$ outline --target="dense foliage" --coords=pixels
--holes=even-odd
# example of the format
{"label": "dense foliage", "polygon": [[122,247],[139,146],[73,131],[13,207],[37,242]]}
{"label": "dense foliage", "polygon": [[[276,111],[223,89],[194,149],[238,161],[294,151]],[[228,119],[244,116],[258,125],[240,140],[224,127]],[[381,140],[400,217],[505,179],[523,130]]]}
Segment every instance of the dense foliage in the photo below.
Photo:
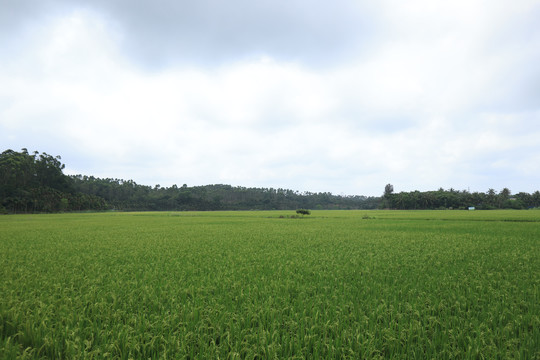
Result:
{"label": "dense foliage", "polygon": [[493,189],[489,189],[487,193],[463,191],[454,190],[454,189],[422,192],[418,191],[408,192],[393,193],[393,188],[389,183],[382,198],[381,207],[406,210],[417,209],[467,209],[471,207],[478,209],[523,209],[540,207],[540,192],[537,191],[532,194],[522,192],[512,195],[509,189],[505,188],[498,193]]}
{"label": "dense foliage", "polygon": [[254,210],[315,209],[375,209],[379,208],[400,209],[464,209],[470,207],[481,209],[500,209],[505,208],[520,209],[540,207],[540,191],[530,194],[521,192],[512,196],[507,188],[497,193],[492,188],[486,193],[450,190],[443,190],[423,192],[416,191],[395,193],[392,184],[386,184],[383,197],[351,196],[335,195],[328,192],[300,192],[287,189],[235,187],[221,184],[187,187],[187,185],[166,187],[141,185],[131,180],[114,179],[80,175],[70,176],[64,175],[60,156],[55,157],[45,153],[34,152],[30,155],[25,148],[20,152],[7,150],[0,154],[0,212],[21,213],[94,210],[147,211],[216,210]]}
{"label": "dense foliage", "polygon": [[256,212],[179,212],[66,214],[0,217],[0,359],[395,359],[540,359],[540,211],[499,211],[371,211],[367,220],[364,211],[312,211],[311,216],[292,218],[294,211]]}
{"label": "dense foliage", "polygon": [[71,179],[62,173],[65,166],[61,162],[61,156],[54,157],[46,153],[39,154],[37,151],[30,155],[25,148],[20,153],[12,150],[7,150],[0,154],[0,212],[49,212],[83,210],[89,209],[96,210],[106,209],[106,204],[103,198],[75,191]]}
{"label": "dense foliage", "polygon": [[376,209],[379,203],[379,198],[360,196],[340,196],[329,193],[303,193],[286,189],[236,187],[221,184],[189,187],[185,185],[181,186],[161,187],[157,185],[153,187],[140,185],[130,180],[112,179],[104,179],[87,176],[78,175],[72,177],[74,187],[78,192],[103,197],[112,208],[122,210],[262,210],[306,208],[317,209]]}
{"label": "dense foliage", "polygon": [[286,189],[236,187],[228,185],[211,185],[188,187],[187,185],[166,187],[141,185],[131,180],[114,179],[80,175],[70,176],[63,175],[64,164],[60,163],[61,157],[35,152],[31,154],[24,148],[21,153],[9,149],[0,154],[0,211],[17,213],[34,212],[47,212],[108,209],[130,211],[141,210],[248,210],[253,209],[260,210],[305,208],[318,209],[375,209],[379,204],[379,197],[353,196],[339,196],[327,192],[321,193],[300,192]]}

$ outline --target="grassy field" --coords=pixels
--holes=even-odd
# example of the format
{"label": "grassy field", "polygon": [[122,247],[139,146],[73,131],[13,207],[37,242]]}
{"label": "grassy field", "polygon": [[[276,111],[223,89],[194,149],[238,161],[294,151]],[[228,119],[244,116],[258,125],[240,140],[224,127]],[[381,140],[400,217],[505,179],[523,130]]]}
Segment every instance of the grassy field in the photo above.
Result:
{"label": "grassy field", "polygon": [[0,358],[139,359],[220,359],[315,358],[492,359],[503,358],[540,359],[540,211],[315,211],[303,218],[290,218],[292,211],[252,212],[116,213],[0,216]]}

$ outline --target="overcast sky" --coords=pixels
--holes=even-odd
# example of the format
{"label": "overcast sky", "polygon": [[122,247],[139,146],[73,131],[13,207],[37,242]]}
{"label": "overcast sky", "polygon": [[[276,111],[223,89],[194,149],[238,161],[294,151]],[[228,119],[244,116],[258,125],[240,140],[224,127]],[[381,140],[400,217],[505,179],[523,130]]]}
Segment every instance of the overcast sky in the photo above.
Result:
{"label": "overcast sky", "polygon": [[353,195],[382,195],[385,184],[392,183],[396,191],[435,190],[439,188],[478,191],[508,187],[513,193],[540,190],[540,0],[386,0],[378,1],[344,0],[230,1],[44,0],[0,0],[0,151],[28,149],[61,156],[67,173],[127,179],[151,186],[225,184]]}

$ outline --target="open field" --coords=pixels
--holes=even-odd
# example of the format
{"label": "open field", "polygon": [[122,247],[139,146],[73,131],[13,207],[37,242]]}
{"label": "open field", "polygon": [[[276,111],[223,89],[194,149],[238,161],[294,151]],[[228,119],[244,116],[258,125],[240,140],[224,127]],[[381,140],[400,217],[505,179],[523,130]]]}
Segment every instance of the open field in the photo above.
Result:
{"label": "open field", "polygon": [[195,212],[115,213],[0,216],[0,358],[140,359],[277,358],[380,358],[437,359],[502,358],[540,359],[540,211],[314,211],[304,218],[288,218],[294,211],[254,212]]}

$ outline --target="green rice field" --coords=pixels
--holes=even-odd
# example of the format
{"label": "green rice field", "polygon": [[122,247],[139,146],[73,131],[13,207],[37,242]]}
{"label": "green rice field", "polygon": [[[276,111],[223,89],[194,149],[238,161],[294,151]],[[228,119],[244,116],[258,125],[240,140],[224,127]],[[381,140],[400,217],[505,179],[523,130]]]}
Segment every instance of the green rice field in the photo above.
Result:
{"label": "green rice field", "polygon": [[540,359],[540,210],[516,211],[312,211],[312,215],[296,218],[294,211],[97,213],[0,216],[0,359],[421,359]]}

